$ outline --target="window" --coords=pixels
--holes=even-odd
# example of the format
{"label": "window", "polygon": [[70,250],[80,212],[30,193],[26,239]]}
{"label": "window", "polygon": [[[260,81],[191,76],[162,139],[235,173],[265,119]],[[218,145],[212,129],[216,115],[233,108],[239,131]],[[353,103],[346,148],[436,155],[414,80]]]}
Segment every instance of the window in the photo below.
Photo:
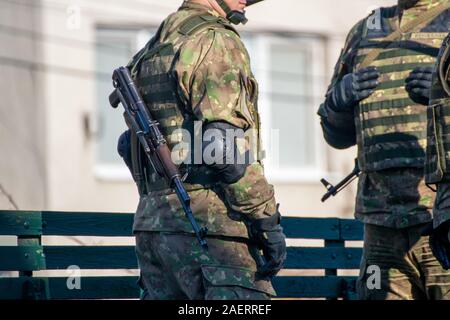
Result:
{"label": "window", "polygon": [[[242,36],[251,56],[253,70],[260,86],[259,108],[262,122],[262,135],[266,157],[264,161],[267,175],[273,181],[316,181],[322,174],[324,166],[324,147],[321,130],[316,111],[323,98],[326,83],[325,70],[325,44],[322,38],[300,35],[282,35],[247,33]],[[131,176],[116,151],[117,139],[126,128],[122,115],[122,110],[114,110],[109,106],[108,97],[112,90],[111,75],[114,68],[126,64],[139,48],[143,47],[155,30],[147,30],[99,28],[97,32],[96,62],[98,71],[97,108],[98,129],[95,173],[100,178],[118,180],[130,180]]]}
{"label": "window", "polygon": [[117,110],[111,109],[108,99],[109,94],[113,91],[111,76],[114,69],[120,66],[126,65],[131,58],[150,38],[152,33],[148,30],[135,30],[103,28],[97,29],[96,50],[97,90],[97,119],[98,129],[97,134],[95,172],[96,176],[102,179],[125,180],[132,180],[128,169],[116,151],[117,140],[121,133],[127,129],[126,125],[123,118],[123,109],[120,105]]}
{"label": "window", "polygon": [[325,47],[324,42],[321,38],[305,36],[252,34],[245,34],[243,39],[247,46],[251,57],[253,70],[260,86],[259,110],[261,115],[263,142],[266,153],[265,163],[266,173],[269,179],[282,182],[287,181],[295,181],[316,180],[322,173],[324,165],[322,134],[316,112],[323,97],[326,83],[325,66]]}

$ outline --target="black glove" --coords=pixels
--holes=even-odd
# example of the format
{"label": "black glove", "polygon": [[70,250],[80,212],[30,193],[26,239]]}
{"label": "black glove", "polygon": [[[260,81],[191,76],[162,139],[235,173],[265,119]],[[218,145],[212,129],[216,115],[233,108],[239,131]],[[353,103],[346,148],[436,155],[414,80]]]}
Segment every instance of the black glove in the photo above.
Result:
{"label": "black glove", "polygon": [[256,243],[260,250],[262,250],[266,262],[261,266],[259,266],[257,274],[264,278],[268,277],[269,278],[275,276],[283,267],[287,254],[285,236],[283,232],[283,229],[280,224],[281,216],[277,209],[276,214],[268,218],[255,220],[250,225],[249,231],[251,239]]}
{"label": "black glove", "polygon": [[376,68],[371,66],[346,75],[333,87],[328,96],[330,108],[337,112],[347,111],[352,109],[358,102],[370,96],[379,84],[379,80],[380,74]]}
{"label": "black glove", "polygon": [[428,106],[431,90],[432,83],[432,79],[434,68],[432,67],[419,67],[411,72],[406,81],[406,85],[405,87],[411,99],[415,102],[424,105]]}
{"label": "black glove", "polygon": [[131,149],[131,133],[129,129],[127,130],[121,134],[118,140],[117,151],[119,155],[120,155],[131,172],[132,172],[132,168]]}
{"label": "black glove", "polygon": [[450,269],[450,220],[442,224],[431,233],[430,238],[430,245],[433,253],[442,266],[446,270]]}

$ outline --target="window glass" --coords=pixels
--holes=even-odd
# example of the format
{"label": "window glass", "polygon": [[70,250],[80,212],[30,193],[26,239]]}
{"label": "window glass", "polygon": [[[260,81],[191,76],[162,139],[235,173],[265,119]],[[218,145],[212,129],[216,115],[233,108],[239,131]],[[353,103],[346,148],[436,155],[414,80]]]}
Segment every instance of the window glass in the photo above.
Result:
{"label": "window glass", "polygon": [[260,92],[259,107],[263,132],[263,143],[267,153],[266,162],[266,171],[272,176],[301,176],[304,172],[320,171],[322,162],[320,150],[322,146],[320,130],[316,113],[317,108],[322,98],[321,94],[326,84],[324,62],[325,58],[325,46],[322,39],[317,37],[299,35],[267,34],[256,34],[246,33],[242,38],[251,56],[252,69],[259,83]]}
{"label": "window glass", "polygon": [[97,77],[97,112],[98,130],[96,155],[97,165],[106,166],[115,166],[123,168],[125,167],[122,160],[116,150],[117,140],[121,133],[127,128],[122,115],[123,111],[121,106],[116,110],[112,109],[108,100],[109,94],[113,91],[111,76],[114,69],[120,66],[126,65],[132,57],[145,43],[143,40],[144,36],[149,39],[151,35],[149,31],[135,30],[105,29],[97,29],[96,54],[96,63],[98,72]]}

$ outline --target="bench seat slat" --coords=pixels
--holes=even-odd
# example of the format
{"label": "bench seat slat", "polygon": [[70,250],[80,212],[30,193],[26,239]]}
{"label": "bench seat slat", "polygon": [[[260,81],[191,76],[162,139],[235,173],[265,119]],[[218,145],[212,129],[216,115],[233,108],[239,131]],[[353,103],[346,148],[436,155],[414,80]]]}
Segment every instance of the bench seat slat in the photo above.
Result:
{"label": "bench seat slat", "polygon": [[72,265],[76,265],[82,269],[138,269],[134,246],[50,246],[46,246],[44,250],[47,262],[47,269],[65,269]]}
{"label": "bench seat slat", "polygon": [[67,287],[67,278],[49,278],[49,284],[51,296],[52,299],[135,299],[139,298],[140,291],[137,283],[138,277],[134,276],[116,276],[112,277],[82,277],[80,282],[81,286],[81,290],[69,290]]}
{"label": "bench seat slat", "polygon": [[42,217],[44,225],[43,232],[44,235],[76,236],[102,236],[107,237],[122,236],[132,236],[133,214],[125,213],[103,213],[73,212],[68,213],[60,212],[43,212]]}
{"label": "bench seat slat", "polygon": [[24,283],[27,278],[26,277],[22,277],[20,278],[0,278],[0,300],[15,300],[22,299],[24,298],[23,293],[23,289]]}
{"label": "bench seat slat", "polygon": [[30,271],[67,269],[70,265],[75,265],[82,269],[137,269],[137,264],[134,246],[48,246],[44,247],[38,246],[0,246],[0,271]]}
{"label": "bench seat slat", "polygon": [[43,253],[43,248],[39,246],[0,246],[0,271],[26,271],[41,270],[46,269],[46,264],[45,257]]}
{"label": "bench seat slat", "polygon": [[[33,278],[33,281],[43,279],[48,282],[51,299],[135,299],[139,297],[139,290],[136,276],[113,276],[111,277],[82,277],[80,282],[81,286],[81,290],[74,289],[70,291],[67,287],[67,277]],[[280,298],[337,298],[342,296],[342,292],[349,286],[353,288],[356,277],[325,276],[301,277],[290,277],[276,277],[273,282],[275,290]],[[25,283],[29,278],[23,277],[18,278],[0,278],[0,299],[19,299],[23,298],[23,294],[22,289]]]}
{"label": "bench seat slat", "polygon": [[[5,258],[0,259],[0,270],[18,271],[29,270],[41,270],[46,268],[50,270],[65,269],[72,265],[76,265],[83,269],[138,269],[134,246],[47,246],[43,247],[21,246],[15,246],[13,247],[0,247],[0,256]],[[286,269],[358,269],[362,252],[362,248],[326,248],[288,247],[288,255],[285,266]],[[41,255],[43,251],[45,258]]]}
{"label": "bench seat slat", "polygon": [[74,289],[70,290],[67,286],[67,277],[31,278],[22,277],[16,278],[0,278],[0,299],[22,299],[24,294],[22,290],[26,282],[30,280],[34,282],[38,281],[42,279],[48,283],[48,287],[50,291],[50,299],[134,299],[139,298],[139,289],[136,276],[114,276],[110,277],[82,277],[80,280],[81,290]]}
{"label": "bench seat slat", "polygon": [[344,290],[348,287],[353,287],[357,277],[324,276],[315,276],[307,277],[297,276],[299,277],[291,276],[286,277],[282,276],[274,277],[273,283],[275,290],[279,297],[294,298],[337,298],[342,297],[343,290]]}
{"label": "bench seat slat", "polygon": [[347,248],[343,247],[325,248],[290,247],[289,247],[287,251],[287,257],[285,265],[285,269],[359,269],[360,262],[362,254],[362,248]]}

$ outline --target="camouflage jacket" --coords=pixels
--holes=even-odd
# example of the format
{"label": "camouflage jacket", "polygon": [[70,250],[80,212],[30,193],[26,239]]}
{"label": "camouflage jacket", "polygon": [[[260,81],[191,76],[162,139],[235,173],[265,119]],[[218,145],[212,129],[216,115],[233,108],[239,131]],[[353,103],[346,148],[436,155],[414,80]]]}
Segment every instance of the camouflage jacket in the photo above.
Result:
{"label": "camouflage jacket", "polygon": [[[442,41],[450,27],[450,12],[447,10],[425,24],[406,34],[399,40],[382,50],[376,61],[371,64],[377,66],[381,73],[381,84],[372,96],[364,100],[351,111],[337,113],[330,109],[326,99],[319,109],[324,136],[331,146],[342,149],[358,144],[358,159],[362,172],[359,180],[355,211],[356,217],[366,223],[374,224],[395,228],[402,228],[430,221],[434,194],[425,184],[423,178],[423,167],[425,156],[426,136],[426,107],[415,104],[409,99],[403,84],[405,79],[414,68],[433,65]],[[345,45],[337,64],[329,89],[333,88],[344,76],[357,70],[365,55],[373,50],[372,46],[384,37],[415,18],[423,12],[449,0],[420,0],[414,7],[401,11],[398,6],[376,10],[369,16],[357,23],[348,34]],[[367,30],[376,25],[379,16],[381,27],[379,31]],[[385,155],[376,154],[383,150]],[[394,148],[399,150],[393,155]],[[396,141],[392,140],[397,133]]]}
{"label": "camouflage jacket", "polygon": [[[153,43],[163,46],[168,43],[173,45],[173,58],[169,63],[173,81],[176,89],[177,109],[188,115],[182,122],[200,121],[204,122],[223,121],[245,130],[254,129],[259,132],[259,118],[257,108],[257,83],[250,68],[250,58],[238,34],[224,22],[212,25],[188,36],[182,36],[179,27],[189,17],[200,14],[212,17],[217,17],[216,13],[201,5],[185,1],[179,10],[164,20]],[[258,160],[247,168],[244,176],[236,183],[229,185],[217,183],[210,187],[196,186],[189,189],[194,216],[199,224],[208,228],[210,235],[218,235],[248,238],[245,221],[268,217],[276,213],[276,205],[273,188],[265,179],[262,165]],[[141,196],[134,222],[134,231],[154,231],[191,233],[192,229],[179,203],[177,196],[168,189],[152,192]],[[146,100],[146,91],[153,89],[152,85],[146,86],[139,80],[138,85]],[[140,70],[143,74],[151,72],[150,68],[144,59]],[[155,116],[160,123],[168,122],[163,113],[155,112]],[[158,68],[166,59],[163,55],[153,67]],[[170,121],[176,124],[175,118]]]}

